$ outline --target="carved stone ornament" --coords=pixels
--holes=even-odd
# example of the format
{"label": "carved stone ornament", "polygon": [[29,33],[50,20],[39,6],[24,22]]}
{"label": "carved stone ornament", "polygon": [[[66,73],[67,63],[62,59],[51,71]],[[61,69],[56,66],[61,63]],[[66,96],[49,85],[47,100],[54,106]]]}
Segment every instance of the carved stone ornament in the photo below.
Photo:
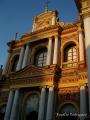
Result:
{"label": "carved stone ornament", "polygon": [[26,68],[19,70],[21,71],[14,72],[16,73],[11,74],[9,80],[10,78],[10,86],[11,88],[24,87],[38,86],[45,85],[54,85],[57,80],[59,79],[60,69],[60,68],[55,65],[50,65],[52,66],[46,66],[42,68],[40,67],[30,66],[24,67]]}

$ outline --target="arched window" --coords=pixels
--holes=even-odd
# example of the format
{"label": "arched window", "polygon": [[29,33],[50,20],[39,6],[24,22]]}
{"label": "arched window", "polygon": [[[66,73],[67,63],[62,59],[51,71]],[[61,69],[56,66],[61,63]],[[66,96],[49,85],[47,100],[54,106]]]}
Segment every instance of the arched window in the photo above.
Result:
{"label": "arched window", "polygon": [[12,63],[11,72],[15,72],[16,70],[19,58],[19,55],[18,55],[14,56],[14,57],[12,61]]}
{"label": "arched window", "polygon": [[[72,44],[67,45],[64,50],[64,61],[62,62],[69,62],[64,65],[66,66],[71,67],[72,66],[76,66],[76,63],[78,59],[77,58],[77,51],[76,44],[72,43]],[[66,65],[66,64],[67,64],[68,65]]]}
{"label": "arched window", "polygon": [[77,113],[77,110],[75,106],[71,103],[67,103],[63,105],[60,110],[60,113],[66,113],[64,112],[69,113]]}
{"label": "arched window", "polygon": [[65,51],[64,56],[64,61],[66,62],[73,61],[77,61],[77,50],[75,45],[74,44],[70,44],[72,45],[69,45],[65,48],[64,53]]}
{"label": "arched window", "polygon": [[[65,103],[67,104],[64,104],[61,108],[59,112],[59,114],[62,114],[62,116],[57,116],[57,119],[60,120],[58,119],[63,120],[77,120],[78,118],[77,113],[78,113],[77,109],[74,105],[70,103]],[[77,115],[74,115],[75,114]]]}
{"label": "arched window", "polygon": [[41,49],[36,53],[35,58],[35,65],[41,67],[46,65],[47,57],[47,50],[48,49],[45,48]]}

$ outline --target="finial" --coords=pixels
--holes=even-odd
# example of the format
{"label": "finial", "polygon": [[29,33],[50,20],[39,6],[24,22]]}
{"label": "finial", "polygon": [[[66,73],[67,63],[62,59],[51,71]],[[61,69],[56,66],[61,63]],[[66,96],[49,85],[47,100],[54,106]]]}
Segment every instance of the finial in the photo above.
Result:
{"label": "finial", "polygon": [[16,32],[13,38],[14,41],[15,39],[16,41],[17,37],[18,32]]}
{"label": "finial", "polygon": [[1,69],[3,68],[3,65],[0,65]]}
{"label": "finial", "polygon": [[45,12],[49,11],[48,10],[48,5],[50,1],[48,0],[46,0],[45,5]]}

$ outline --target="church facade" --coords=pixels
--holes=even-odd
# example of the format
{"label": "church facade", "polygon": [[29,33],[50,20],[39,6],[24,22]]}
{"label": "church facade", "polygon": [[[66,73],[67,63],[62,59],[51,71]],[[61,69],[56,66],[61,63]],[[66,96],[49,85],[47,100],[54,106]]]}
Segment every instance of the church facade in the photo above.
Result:
{"label": "church facade", "polygon": [[75,120],[82,120],[86,119],[90,112],[90,81],[90,50],[89,45],[90,47],[90,4],[89,0],[75,0],[76,5],[80,14],[80,18],[77,21],[69,23],[65,23],[59,20],[58,16],[58,12],[55,10],[50,11],[46,10],[42,13],[37,16],[35,16],[33,20],[32,31],[26,34],[21,36],[19,40],[13,39],[8,44],[9,49],[6,64],[0,76],[0,120],[68,120],[66,119]]}

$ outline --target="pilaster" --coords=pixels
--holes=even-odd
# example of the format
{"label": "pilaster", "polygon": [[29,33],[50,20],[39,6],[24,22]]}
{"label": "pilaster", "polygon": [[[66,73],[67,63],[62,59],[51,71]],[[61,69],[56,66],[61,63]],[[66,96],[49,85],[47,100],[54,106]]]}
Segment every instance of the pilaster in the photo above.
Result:
{"label": "pilaster", "polygon": [[12,108],[14,95],[14,91],[12,89],[9,93],[8,101],[7,104],[5,114],[4,120],[10,120],[10,117]]}
{"label": "pilaster", "polygon": [[53,116],[53,112],[54,106],[53,104],[54,100],[54,87],[50,87],[49,90],[48,98],[47,109],[46,120],[52,120]]}
{"label": "pilaster", "polygon": [[13,104],[11,113],[10,120],[18,120],[18,116],[19,108],[19,98],[20,92],[17,88],[17,90],[15,90],[15,94]]}
{"label": "pilaster", "polygon": [[50,65],[51,64],[52,54],[52,37],[50,37],[48,43],[48,47],[47,60],[47,65]]}
{"label": "pilaster", "polygon": [[17,71],[21,69],[23,60],[25,48],[24,45],[21,49],[19,59],[18,64],[16,69]]}
{"label": "pilaster", "polygon": [[44,109],[45,111],[45,99],[46,93],[46,89],[47,88],[43,87],[42,86],[40,99],[39,109],[38,120],[43,120],[44,116],[44,111],[45,113]]}
{"label": "pilaster", "polygon": [[84,120],[87,115],[87,98],[85,86],[81,86],[80,89],[80,111],[81,117],[80,115],[80,120]]}
{"label": "pilaster", "polygon": [[80,55],[79,59],[80,61],[84,61],[84,39],[82,30],[81,26],[78,26],[78,30],[79,38],[79,57]]}
{"label": "pilaster", "polygon": [[29,42],[26,46],[24,57],[22,65],[22,69],[23,68],[27,65],[27,62],[29,54],[29,49],[30,47]]}
{"label": "pilaster", "polygon": [[58,35],[56,36],[55,37],[54,49],[54,53],[53,64],[58,64],[58,60],[59,48],[59,40]]}

